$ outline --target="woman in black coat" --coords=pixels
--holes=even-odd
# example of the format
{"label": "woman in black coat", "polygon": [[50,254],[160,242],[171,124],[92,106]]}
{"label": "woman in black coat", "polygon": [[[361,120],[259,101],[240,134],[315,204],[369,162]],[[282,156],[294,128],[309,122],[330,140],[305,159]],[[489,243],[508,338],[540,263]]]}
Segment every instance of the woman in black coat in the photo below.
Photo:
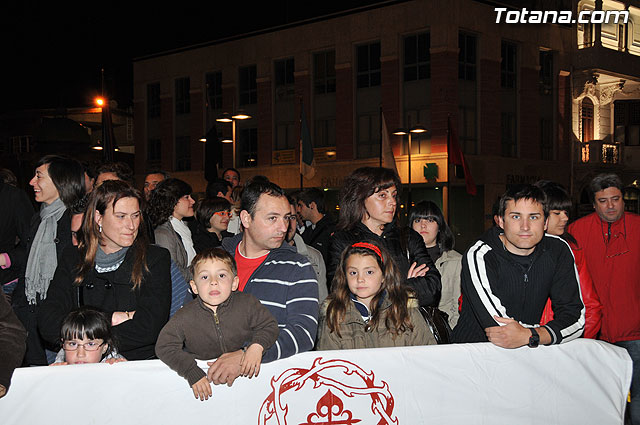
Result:
{"label": "woman in black coat", "polygon": [[[24,361],[24,365],[48,365],[45,346],[38,334],[37,327],[38,317],[41,305],[48,295],[48,290],[56,268],[61,261],[64,249],[72,244],[71,231],[71,215],[69,210],[85,193],[84,178],[84,171],[80,163],[72,159],[55,155],[49,155],[40,159],[30,184],[33,188],[36,202],[41,203],[39,211],[35,213],[31,219],[28,237],[20,242],[15,254],[11,259],[11,267],[21,269],[19,282],[12,294],[12,304],[16,314],[28,332],[27,347]],[[53,361],[55,353],[51,353]]]}
{"label": "woman in black coat", "polygon": [[392,170],[380,167],[363,167],[356,170],[347,177],[340,194],[340,212],[336,230],[330,241],[329,255],[327,260],[327,281],[332,282],[341,254],[345,248],[358,241],[374,240],[384,245],[391,254],[402,275],[407,277],[406,284],[413,289],[421,306],[438,306],[441,288],[440,276],[426,249],[422,237],[411,228],[398,228],[396,217],[398,198],[398,190],[401,186],[399,178]]}
{"label": "woman in black coat", "polygon": [[83,238],[77,250],[72,248],[67,250],[50,286],[48,297],[42,305],[38,323],[42,337],[51,344],[59,343],[61,325],[64,318],[74,308],[84,305],[90,305],[101,309],[111,318],[114,334],[118,341],[121,354],[129,360],[153,359],[155,342],[160,331],[168,319],[171,299],[170,256],[167,250],[148,243],[140,209],[141,193],[124,182],[112,180],[103,182],[91,195],[82,226]]}

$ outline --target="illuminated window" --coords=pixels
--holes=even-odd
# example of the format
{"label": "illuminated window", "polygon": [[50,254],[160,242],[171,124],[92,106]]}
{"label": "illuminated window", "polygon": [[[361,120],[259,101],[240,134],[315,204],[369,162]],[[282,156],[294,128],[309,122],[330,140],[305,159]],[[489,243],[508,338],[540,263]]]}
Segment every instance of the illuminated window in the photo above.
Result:
{"label": "illuminated window", "polygon": [[619,151],[617,145],[603,144],[602,147],[602,162],[612,164],[617,164],[619,161]]}
{"label": "illuminated window", "polygon": [[585,97],[582,103],[581,111],[582,129],[582,142],[586,142],[590,141],[594,139],[594,121],[593,117],[594,113],[594,106],[591,100]]}
{"label": "illuminated window", "polygon": [[589,161],[589,157],[590,153],[589,148],[589,143],[582,143],[581,152],[581,161],[584,163],[588,163]]}

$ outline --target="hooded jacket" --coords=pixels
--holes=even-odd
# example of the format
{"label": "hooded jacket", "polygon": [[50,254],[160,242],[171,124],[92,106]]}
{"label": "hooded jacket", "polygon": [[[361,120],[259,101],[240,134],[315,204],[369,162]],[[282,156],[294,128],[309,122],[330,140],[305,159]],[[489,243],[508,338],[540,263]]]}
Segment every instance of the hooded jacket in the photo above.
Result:
{"label": "hooded jacket", "polygon": [[415,262],[418,266],[424,264],[429,268],[425,276],[408,279],[404,282],[415,292],[420,306],[437,306],[440,299],[441,286],[440,275],[426,248],[423,238],[411,228],[399,229],[395,221],[386,225],[381,236],[372,232],[361,222],[357,223],[352,230],[336,231],[330,241],[329,257],[325,260],[327,264],[327,280],[331,286],[341,255],[345,248],[357,242],[368,241],[375,241],[383,245],[390,253],[395,263],[403,276],[407,276],[411,264]]}
{"label": "hooded jacket", "polygon": [[559,237],[546,234],[536,246],[532,254],[525,256],[517,256],[507,251],[499,237],[503,230],[494,226],[463,255],[461,282],[463,300],[461,314],[453,333],[453,342],[486,342],[485,328],[500,325],[492,316],[515,319],[524,327],[538,327],[547,298],[551,298],[554,314],[553,320],[544,325],[551,337],[551,345],[577,338],[584,331],[585,311],[578,283],[578,274],[571,251],[567,243]]}

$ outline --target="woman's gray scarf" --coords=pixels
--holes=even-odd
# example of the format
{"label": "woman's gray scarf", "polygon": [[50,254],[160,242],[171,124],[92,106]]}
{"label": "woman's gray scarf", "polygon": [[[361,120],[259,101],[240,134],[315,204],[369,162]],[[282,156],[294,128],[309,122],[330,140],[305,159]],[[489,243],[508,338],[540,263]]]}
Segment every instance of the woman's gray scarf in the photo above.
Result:
{"label": "woman's gray scarf", "polygon": [[40,300],[44,300],[47,294],[48,288],[57,267],[57,253],[56,249],[57,223],[67,209],[62,200],[59,198],[48,205],[42,204],[40,211],[40,215],[41,221],[32,243],[28,258],[25,276],[25,294],[29,304],[36,304],[38,294]]}
{"label": "woman's gray scarf", "polygon": [[104,273],[113,271],[118,269],[123,262],[129,247],[125,247],[113,253],[109,254],[104,253],[101,246],[99,246],[96,252],[95,263],[95,270],[99,273]]}

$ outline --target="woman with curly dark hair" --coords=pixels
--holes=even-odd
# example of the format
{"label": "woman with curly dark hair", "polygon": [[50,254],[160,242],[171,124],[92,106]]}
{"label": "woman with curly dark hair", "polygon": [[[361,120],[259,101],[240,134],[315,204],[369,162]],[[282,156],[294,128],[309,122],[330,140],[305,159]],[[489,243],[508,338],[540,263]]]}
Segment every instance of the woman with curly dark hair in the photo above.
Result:
{"label": "woman with curly dark hair", "polygon": [[319,319],[318,338],[318,350],[369,348],[436,344],[435,339],[418,309],[418,303],[412,296],[412,291],[402,283],[404,279],[387,250],[378,242],[357,242],[346,248],[341,257],[334,281],[334,290],[322,306]]}
{"label": "woman with curly dark hair", "polygon": [[114,334],[120,343],[120,353],[129,360],[139,360],[155,357],[154,347],[158,334],[168,319],[171,299],[170,257],[166,249],[149,244],[141,213],[142,193],[125,182],[116,180],[106,180],[91,193],[82,225],[83,236],[77,250],[74,246],[67,249],[51,283],[49,294],[41,307],[38,323],[40,333],[47,342],[59,348],[61,327],[65,316],[75,308],[85,305],[98,308],[106,314],[112,324]]}
{"label": "woman with curly dark hair", "polygon": [[394,171],[380,167],[362,167],[351,173],[345,180],[340,195],[340,211],[335,233],[330,240],[329,254],[327,260],[327,280],[331,282],[344,249],[356,242],[368,240],[376,241],[389,250],[406,283],[415,293],[421,306],[436,306],[439,302],[441,286],[439,274],[427,251],[421,236],[410,228],[400,229],[397,223],[397,215],[398,191],[401,187],[400,179]]}
{"label": "woman with curly dark hair", "polygon": [[189,264],[196,254],[193,244],[191,232],[187,224],[182,220],[186,217],[193,217],[194,213],[193,207],[195,202],[191,196],[192,188],[188,183],[176,178],[168,178],[159,183],[151,194],[148,207],[148,213],[154,229],[155,240],[156,244],[169,250],[171,258],[178,267],[187,282],[191,281],[191,275],[189,271]]}

